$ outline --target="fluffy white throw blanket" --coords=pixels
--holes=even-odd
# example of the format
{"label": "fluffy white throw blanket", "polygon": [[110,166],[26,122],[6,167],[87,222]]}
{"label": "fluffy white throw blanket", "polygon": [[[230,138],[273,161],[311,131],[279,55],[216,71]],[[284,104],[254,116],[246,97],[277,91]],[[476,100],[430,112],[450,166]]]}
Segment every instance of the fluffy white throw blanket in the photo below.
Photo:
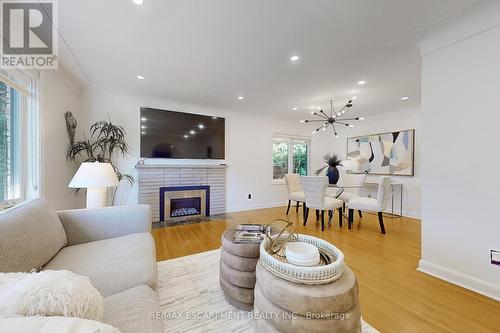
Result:
{"label": "fluffy white throw blanket", "polygon": [[95,333],[121,333],[118,330],[106,324],[91,320],[77,318],[63,317],[17,317],[11,318],[0,319],[0,332],[15,333]]}
{"label": "fluffy white throw blanket", "polygon": [[87,277],[78,275],[66,270],[54,271],[49,270],[36,273],[0,273],[0,318],[20,316],[53,316],[76,317],[100,321],[103,317],[103,298]]}

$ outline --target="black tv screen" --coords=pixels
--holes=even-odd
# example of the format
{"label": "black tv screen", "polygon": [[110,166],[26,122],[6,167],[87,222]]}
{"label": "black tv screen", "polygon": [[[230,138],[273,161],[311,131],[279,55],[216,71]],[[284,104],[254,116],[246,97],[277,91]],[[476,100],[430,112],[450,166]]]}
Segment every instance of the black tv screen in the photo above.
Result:
{"label": "black tv screen", "polygon": [[141,115],[140,121],[141,127],[141,158],[199,159],[225,159],[225,118],[171,111],[142,107],[140,111]]}

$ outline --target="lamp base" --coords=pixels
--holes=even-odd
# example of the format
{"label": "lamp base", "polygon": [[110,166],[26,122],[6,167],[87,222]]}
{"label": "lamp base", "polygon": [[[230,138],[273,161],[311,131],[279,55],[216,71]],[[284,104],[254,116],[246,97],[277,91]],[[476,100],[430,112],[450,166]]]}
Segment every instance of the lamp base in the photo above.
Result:
{"label": "lamp base", "polygon": [[100,187],[98,188],[87,188],[86,201],[86,208],[95,208],[106,207],[107,205],[107,191],[106,187]]}

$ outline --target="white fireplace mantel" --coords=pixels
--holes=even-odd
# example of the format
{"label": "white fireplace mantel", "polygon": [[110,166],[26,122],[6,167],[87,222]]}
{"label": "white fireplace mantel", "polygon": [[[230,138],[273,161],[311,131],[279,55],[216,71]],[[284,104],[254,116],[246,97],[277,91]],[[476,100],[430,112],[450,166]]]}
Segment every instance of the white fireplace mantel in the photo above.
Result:
{"label": "white fireplace mantel", "polygon": [[144,204],[149,204],[152,209],[152,216],[153,222],[159,222],[159,196],[161,187],[168,187],[194,185],[206,185],[210,186],[210,209],[211,215],[216,215],[225,213],[226,205],[226,164],[197,165],[177,164],[151,164],[139,164],[135,167],[138,171],[139,199],[139,203]]}

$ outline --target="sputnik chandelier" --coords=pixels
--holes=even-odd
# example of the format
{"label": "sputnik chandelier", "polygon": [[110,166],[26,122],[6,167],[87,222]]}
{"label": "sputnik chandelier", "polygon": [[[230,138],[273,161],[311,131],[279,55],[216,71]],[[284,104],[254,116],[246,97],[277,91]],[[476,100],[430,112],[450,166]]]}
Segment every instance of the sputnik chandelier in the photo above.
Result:
{"label": "sputnik chandelier", "polygon": [[354,98],[350,100],[337,113],[333,106],[333,100],[330,100],[330,116],[321,109],[319,109],[319,112],[312,111],[311,114],[320,118],[321,119],[305,120],[301,120],[300,123],[319,122],[323,122],[323,125],[316,129],[312,134],[314,134],[321,130],[326,131],[329,126],[331,125],[336,138],[338,137],[336,125],[341,126],[354,127],[354,125],[348,122],[359,120],[363,120],[363,117],[345,118],[348,112],[353,105],[352,103]]}

